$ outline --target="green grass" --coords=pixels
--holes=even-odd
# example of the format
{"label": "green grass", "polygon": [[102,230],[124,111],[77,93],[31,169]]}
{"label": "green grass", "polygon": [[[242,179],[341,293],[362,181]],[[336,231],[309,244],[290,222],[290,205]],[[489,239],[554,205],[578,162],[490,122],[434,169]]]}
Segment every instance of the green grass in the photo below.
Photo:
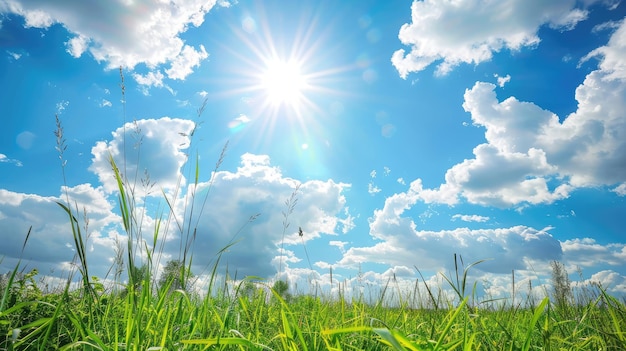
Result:
{"label": "green grass", "polygon": [[[195,189],[200,181],[198,158],[187,155],[193,162],[187,162],[186,179],[192,180],[190,199],[181,217],[175,216],[174,203],[180,196],[180,189],[173,194],[162,193],[165,205],[155,213],[156,223],[153,228],[145,228],[143,215],[146,201],[137,197],[155,187],[148,174],[127,176],[124,159],[120,165],[111,156],[110,161],[118,187],[118,205],[127,242],[119,243],[111,277],[100,278],[89,276],[88,254],[85,248],[88,218],[69,197],[59,203],[60,211],[68,217],[68,229],[75,245],[74,270],[68,273],[65,285],[51,289],[41,289],[37,271],[24,272],[20,263],[0,281],[0,350],[374,350],[621,350],[626,348],[626,305],[598,287],[590,287],[568,303],[550,301],[548,295],[539,301],[527,297],[524,304],[476,297],[476,285],[467,280],[469,270],[481,261],[466,266],[454,255],[454,275],[441,277],[445,286],[430,286],[425,283],[416,283],[413,291],[401,291],[394,278],[389,280],[375,300],[358,298],[347,301],[338,281],[339,295],[325,295],[316,293],[312,295],[288,293],[285,282],[269,283],[254,277],[228,281],[228,272],[219,272],[221,254],[237,242],[239,232],[233,233],[231,242],[218,253],[208,270],[210,279],[205,294],[199,295],[191,290],[193,253],[197,224],[209,196],[212,179],[208,181],[209,189],[200,200],[196,198]],[[175,231],[180,237],[179,265],[174,265],[173,279],[157,279],[167,232]],[[66,148],[61,121],[57,118],[55,132],[63,176],[66,166],[63,155]],[[289,215],[297,209],[298,184],[285,203],[283,234],[289,225]],[[217,172],[226,154],[226,145],[214,167]],[[255,215],[243,222],[242,229],[256,219]],[[453,291],[452,298],[442,294],[442,289]],[[124,101],[124,81],[120,70],[122,96]],[[25,235],[24,248],[30,236],[30,231]],[[140,131],[136,129],[137,139],[140,145]],[[204,105],[198,111],[198,118],[205,109]]]}
{"label": "green grass", "polygon": [[243,289],[247,281],[240,282],[235,291],[226,291],[225,284],[212,296],[201,297],[181,290],[169,291],[167,287],[114,293],[104,289],[92,280],[92,292],[83,287],[44,294],[35,286],[32,274],[20,275],[4,288],[3,298],[8,302],[0,312],[0,323],[4,336],[0,341],[0,350],[44,350],[77,348],[87,350],[178,350],[182,349],[239,350],[531,350],[539,349],[596,350],[621,350],[626,344],[626,308],[623,303],[601,291],[599,296],[585,304],[556,308],[547,297],[533,308],[514,308],[503,306],[497,309],[470,307],[466,296],[458,305],[439,309],[399,307],[384,307],[359,301],[347,301],[330,297],[292,296],[288,302],[263,283],[253,283],[253,289]]}

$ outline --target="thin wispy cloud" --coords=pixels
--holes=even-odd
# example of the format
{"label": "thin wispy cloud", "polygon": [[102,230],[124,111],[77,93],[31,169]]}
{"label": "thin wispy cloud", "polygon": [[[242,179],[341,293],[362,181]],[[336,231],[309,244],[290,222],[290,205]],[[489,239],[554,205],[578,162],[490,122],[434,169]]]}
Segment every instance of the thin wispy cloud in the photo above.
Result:
{"label": "thin wispy cloud", "polygon": [[484,222],[489,221],[490,218],[486,216],[474,215],[468,215],[456,214],[452,216],[453,221],[454,220],[459,219],[462,221],[469,222]]}
{"label": "thin wispy cloud", "polygon": [[22,165],[21,161],[14,159],[9,158],[5,155],[4,154],[0,154],[0,163],[8,163],[13,164],[19,167],[23,166]]}

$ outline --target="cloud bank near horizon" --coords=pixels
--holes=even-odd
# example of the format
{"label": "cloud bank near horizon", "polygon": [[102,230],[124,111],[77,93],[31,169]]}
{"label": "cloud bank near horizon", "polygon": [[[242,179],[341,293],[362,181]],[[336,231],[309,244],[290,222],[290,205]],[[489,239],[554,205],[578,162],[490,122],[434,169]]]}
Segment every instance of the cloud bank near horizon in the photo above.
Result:
{"label": "cloud bank near horizon", "polygon": [[[421,199],[422,193],[419,182],[414,181],[407,192],[394,194],[386,199],[383,208],[375,211],[369,221],[369,235],[378,242],[372,246],[356,246],[339,238],[348,231],[355,229],[345,193],[351,185],[329,179],[300,181],[283,175],[267,155],[242,154],[237,170],[217,170],[212,179],[190,184],[184,177],[185,158],[184,153],[190,142],[187,132],[193,128],[193,123],[183,119],[165,117],[135,121],[134,127],[141,132],[141,160],[130,150],[125,166],[133,172],[145,166],[163,188],[173,208],[171,220],[162,219],[161,234],[164,244],[162,263],[178,257],[189,228],[196,229],[193,249],[195,270],[202,275],[221,249],[236,242],[222,257],[223,266],[241,277],[248,275],[272,277],[279,271],[294,280],[308,281],[312,279],[330,286],[329,277],[308,268],[295,268],[294,264],[304,260],[293,252],[296,246],[320,240],[340,249],[341,258],[334,263],[315,260],[315,251],[311,252],[316,267],[357,271],[360,264],[380,264],[411,282],[417,273],[410,266],[434,272],[451,267],[450,256],[458,252],[468,261],[494,258],[476,267],[475,279],[507,274],[513,269],[529,277],[549,273],[541,267],[547,267],[550,260],[562,260],[571,268],[580,265],[586,268],[619,266],[625,257],[626,245],[613,243],[603,245],[585,237],[559,241],[550,234],[551,228],[538,229],[522,226],[471,230],[463,227],[438,231],[419,230],[407,211]],[[115,250],[126,241],[116,206],[116,188],[110,166],[106,166],[106,154],[121,156],[125,129],[117,128],[109,142],[98,142],[92,149],[93,162],[89,169],[100,177],[101,185],[83,184],[61,188],[59,195],[47,197],[0,190],[0,226],[17,235],[8,237],[0,252],[6,259],[2,266],[14,264],[20,257],[44,274],[55,275],[69,270],[74,253],[68,218],[55,202],[76,204],[79,215],[89,218],[86,234],[90,274],[104,276],[114,264]],[[145,232],[157,223],[149,209],[159,203],[162,209],[166,207],[160,191],[155,191],[160,195],[146,198],[146,209],[138,202],[137,215]],[[609,269],[601,269],[594,275],[619,293],[625,276]],[[284,233],[285,203],[295,191],[296,184],[300,184],[297,193],[297,205],[287,218],[290,225]],[[457,216],[465,221],[489,224],[489,218],[464,215]],[[31,226],[31,238],[22,252],[23,239]],[[383,279],[384,275],[366,273],[371,279]],[[308,234],[303,239],[298,236],[298,226]],[[189,218],[192,203],[197,212]],[[182,191],[174,195],[177,183]],[[129,124],[126,133],[134,133]],[[343,274],[336,271],[336,280]]]}

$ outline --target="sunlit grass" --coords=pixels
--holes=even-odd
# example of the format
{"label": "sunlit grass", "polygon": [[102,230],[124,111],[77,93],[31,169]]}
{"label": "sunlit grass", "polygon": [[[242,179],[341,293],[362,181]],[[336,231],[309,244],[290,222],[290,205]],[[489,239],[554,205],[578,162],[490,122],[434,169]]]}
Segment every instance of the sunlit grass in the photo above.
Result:
{"label": "sunlit grass", "polygon": [[348,301],[337,296],[291,296],[288,301],[265,283],[250,279],[228,284],[214,282],[213,295],[201,296],[181,289],[172,291],[167,286],[152,288],[147,279],[138,292],[128,285],[125,292],[107,291],[97,280],[91,279],[92,292],[82,287],[45,294],[38,289],[35,279],[37,272],[26,274],[11,274],[8,281],[3,282],[2,298],[5,303],[0,311],[0,323],[4,336],[0,342],[0,350],[92,349],[97,350],[162,350],[200,349],[243,350],[519,350],[546,349],[597,350],[621,350],[626,342],[626,306],[600,289],[584,303],[556,307],[547,296],[535,306],[515,307],[504,304],[499,307],[469,306],[472,291],[460,301],[456,298],[441,304],[446,307],[412,307],[404,302],[391,308],[384,300],[373,303],[358,300]]}
{"label": "sunlit grass", "polygon": [[[389,279],[375,299],[348,298],[342,293],[341,282],[335,281],[339,292],[313,295],[290,293],[287,282],[278,280],[272,284],[254,276],[239,280],[229,279],[227,272],[219,272],[221,254],[237,242],[235,232],[231,242],[218,253],[209,272],[208,286],[202,295],[191,288],[194,240],[199,218],[209,197],[209,190],[198,200],[194,192],[200,181],[198,158],[190,164],[186,174],[192,185],[181,217],[176,216],[175,208],[182,188],[171,194],[163,194],[166,209],[157,214],[154,228],[145,228],[138,199],[138,186],[151,187],[149,175],[126,177],[125,162],[119,165],[112,156],[110,162],[118,188],[118,207],[127,242],[119,245],[109,283],[88,273],[88,252],[85,248],[88,219],[68,196],[58,210],[68,216],[68,230],[75,246],[74,271],[68,272],[66,283],[54,289],[41,290],[37,269],[25,273],[20,263],[9,273],[0,277],[0,350],[348,350],[527,350],[546,349],[589,350],[621,350],[626,346],[626,305],[599,287],[591,286],[575,299],[564,293],[558,302],[551,300],[549,294],[537,301],[531,298],[519,302],[499,301],[477,296],[475,283],[468,281],[468,272],[482,261],[465,266],[459,256],[454,256],[455,273],[443,277],[441,286],[427,285],[416,266],[421,278],[411,291],[402,291],[395,279]],[[170,276],[158,276],[162,264],[164,234],[171,230],[175,230],[181,239],[178,262]],[[292,194],[285,202],[283,236],[289,224],[289,215],[296,210],[298,189],[296,185]],[[66,148],[61,123],[57,117],[55,134],[63,172],[66,165],[62,156]],[[217,172],[225,156],[226,145],[214,166]],[[251,216],[243,225],[253,222],[256,216]],[[23,245],[28,245],[29,231]],[[200,118],[204,105],[197,111]]]}

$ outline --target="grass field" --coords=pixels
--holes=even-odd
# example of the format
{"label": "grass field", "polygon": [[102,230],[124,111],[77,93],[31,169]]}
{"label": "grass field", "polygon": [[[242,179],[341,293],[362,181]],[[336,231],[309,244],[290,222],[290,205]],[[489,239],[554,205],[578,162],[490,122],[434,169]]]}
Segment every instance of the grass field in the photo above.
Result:
{"label": "grass field", "polygon": [[0,323],[3,333],[0,350],[46,350],[74,348],[84,350],[179,350],[183,349],[238,350],[558,350],[622,350],[626,344],[626,305],[598,289],[598,295],[588,295],[586,303],[554,304],[546,297],[534,306],[515,307],[505,304],[495,307],[470,306],[468,297],[451,301],[439,301],[438,306],[411,307],[405,302],[396,307],[384,306],[384,295],[379,302],[347,301],[339,296],[290,296],[275,285],[273,289],[263,284],[245,280],[234,284],[214,283],[212,293],[203,297],[179,289],[171,290],[172,280],[158,288],[148,274],[137,284],[124,284],[124,290],[108,291],[97,279],[91,279],[87,287],[70,289],[68,285],[60,291],[44,294],[37,285],[36,271],[21,275],[16,270],[4,281],[0,309]]}
{"label": "grass field", "polygon": [[[397,293],[391,304],[390,296],[396,287],[391,280],[376,298],[348,298],[340,293],[310,294],[290,293],[287,281],[270,282],[251,277],[241,280],[229,279],[227,273],[218,271],[221,253],[215,258],[205,290],[201,293],[191,287],[195,218],[202,213],[202,208],[193,208],[195,203],[204,203],[207,199],[195,199],[196,193],[187,194],[191,199],[182,216],[175,215],[174,198],[163,195],[167,208],[152,229],[142,228],[140,186],[150,185],[149,179],[127,178],[122,166],[111,157],[110,161],[118,187],[119,211],[127,241],[120,246],[108,279],[93,277],[89,274],[88,254],[85,247],[87,219],[81,217],[81,209],[73,207],[71,199],[59,203],[59,211],[67,216],[75,250],[74,269],[68,272],[66,282],[57,287],[43,286],[36,269],[26,273],[19,264],[0,280],[0,350],[184,350],[548,350],[626,350],[626,304],[593,285],[573,297],[567,283],[554,293],[548,292],[541,298],[530,297],[522,301],[492,300],[477,296],[473,283],[466,280],[472,265],[458,267],[453,277],[442,276],[444,286],[428,286],[422,281],[416,283],[415,291]],[[163,232],[175,230],[181,241],[181,256],[162,273]],[[62,156],[66,148],[61,122],[57,117],[56,138],[63,173],[66,166]],[[298,186],[286,202],[284,232],[297,202]],[[197,158],[186,172],[188,181],[195,185],[199,184]],[[225,155],[223,151],[216,164],[217,171]],[[24,245],[28,245],[29,233],[25,233]],[[442,289],[452,291],[451,295],[441,294]],[[197,111],[201,116],[204,106]]]}

